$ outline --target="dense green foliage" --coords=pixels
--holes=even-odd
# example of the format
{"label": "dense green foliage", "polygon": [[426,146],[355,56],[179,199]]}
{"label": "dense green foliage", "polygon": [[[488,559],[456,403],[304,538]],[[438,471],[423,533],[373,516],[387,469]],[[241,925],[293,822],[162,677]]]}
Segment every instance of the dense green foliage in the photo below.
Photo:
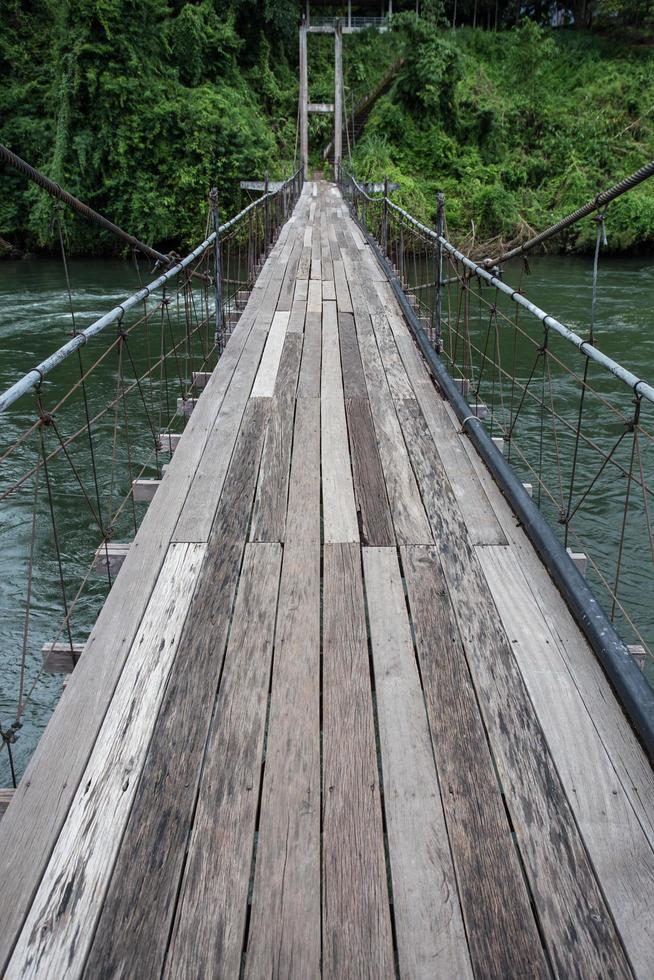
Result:
{"label": "dense green foliage", "polygon": [[[424,21],[407,18],[401,30],[409,35],[405,66],[392,91],[376,105],[355,155],[355,168],[362,176],[379,179],[386,174],[403,185],[399,196],[410,209],[431,221],[437,188],[446,191],[449,229],[459,238],[473,234],[482,241],[498,234],[510,238],[550,224],[654,157],[654,49],[576,31],[543,29],[528,21],[517,29],[498,33],[467,29],[435,31]],[[609,205],[609,246],[619,251],[654,242],[654,181],[650,181]],[[595,235],[592,222],[577,226],[566,244],[580,249],[589,247]]]}
{"label": "dense green foliage", "polygon": [[[296,158],[297,88],[297,25],[301,4],[289,0],[0,0],[0,140],[75,194],[138,236],[160,247],[185,247],[204,231],[207,189],[217,183],[224,215],[243,204],[238,179],[289,174]],[[402,201],[431,221],[436,188],[446,190],[449,230],[467,237],[474,221],[476,237],[510,236],[546,224],[654,155],[654,49],[629,32],[612,37],[567,29],[541,29],[532,22],[511,28],[515,0],[458,0],[458,21],[489,22],[491,5],[505,31],[448,28],[454,10],[450,0],[423,0],[420,20],[408,12],[395,16],[393,32],[348,35],[344,46],[347,108],[360,100],[401,56],[406,60],[391,91],[377,103],[355,154],[355,168],[364,177],[400,179]],[[19,175],[0,172],[0,235],[22,248],[51,248],[53,204],[47,195]],[[610,245],[624,249],[654,241],[654,187],[645,186],[611,206]],[[333,100],[333,41],[329,36],[310,36],[310,94],[313,101]],[[641,0],[582,0],[592,6],[596,23],[646,24]],[[81,219],[66,217],[70,249],[79,252],[116,250],[117,243]],[[332,138],[330,117],[311,117],[312,162],[318,167],[322,147]],[[532,15],[547,21],[549,4],[534,0]],[[575,241],[576,247],[587,247],[593,230],[589,225]]]}
{"label": "dense green foliage", "polygon": [[[261,176],[268,165],[286,173],[291,168],[296,114],[296,72],[284,55],[285,44],[296,46],[296,4],[286,0],[241,0],[227,5],[210,0],[172,5],[159,0],[2,0],[0,59],[0,140],[87,202],[148,241],[179,243],[196,238],[203,226],[207,188],[216,181],[221,191],[224,209],[229,212],[237,202],[238,178]],[[0,235],[31,245],[47,245],[52,204],[40,190],[26,187],[23,177],[4,177],[0,202]],[[68,227],[73,248],[107,247],[108,241],[78,220]],[[267,36],[275,38],[274,52]]]}

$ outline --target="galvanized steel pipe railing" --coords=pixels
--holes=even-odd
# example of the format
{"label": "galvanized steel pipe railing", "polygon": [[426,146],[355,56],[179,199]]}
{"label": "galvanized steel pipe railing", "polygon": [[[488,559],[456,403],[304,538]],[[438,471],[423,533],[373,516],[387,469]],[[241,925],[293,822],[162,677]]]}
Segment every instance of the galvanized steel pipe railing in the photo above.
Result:
{"label": "galvanized steel pipe railing", "polygon": [[175,277],[205,253],[215,241],[223,236],[252,211],[261,206],[263,202],[280,194],[291,185],[297,190],[299,186],[299,171],[295,171],[277,190],[269,192],[251,203],[240,212],[213,232],[189,254],[148,285],[130,296],[89,326],[80,331],[69,341],[17,381],[0,395],[0,413],[6,410],[28,391],[40,384],[47,375],[63,361],[110,325],[120,320],[126,312],[141,303]]}
{"label": "galvanized steel pipe railing", "polygon": [[553,316],[547,313],[486,269],[467,257],[445,238],[420,222],[399,206],[388,200],[388,208],[397,213],[422,234],[441,246],[475,275],[507,296],[515,303],[525,309],[548,329],[552,329],[577,348],[582,354],[608,371],[633,390],[635,394],[654,403],[654,387],[638,377],[591,344],[584,340]]}
{"label": "galvanized steel pipe railing", "polygon": [[[388,256],[384,255],[375,236],[359,221],[359,225],[375,255],[388,276],[393,291],[421,351],[444,394],[451,404],[462,427],[486,464],[534,547],[562,594],[569,608],[605,670],[650,757],[654,760],[654,692],[589,584],[570,558],[555,531],[521,482],[521,478],[494,443],[483,423],[467,402],[462,389],[450,375],[426,328],[406,294],[405,286],[398,277]],[[638,397],[654,403],[654,389],[579,337],[553,317],[547,314],[489,272],[467,258],[445,238],[419,222],[393,202],[386,200],[388,215],[396,214],[432,243],[436,252],[439,246],[482,280],[499,290],[538,319],[546,330],[552,328],[581,352],[626,384]]]}

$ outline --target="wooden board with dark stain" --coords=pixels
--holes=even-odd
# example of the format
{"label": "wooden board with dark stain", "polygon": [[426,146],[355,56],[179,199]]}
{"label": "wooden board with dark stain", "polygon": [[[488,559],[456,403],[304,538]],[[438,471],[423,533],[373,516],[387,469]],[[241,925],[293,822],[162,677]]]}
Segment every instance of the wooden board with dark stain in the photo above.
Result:
{"label": "wooden board with dark stain", "polygon": [[324,546],[323,601],[323,976],[337,980],[367,976],[383,979],[394,977],[393,947],[384,851],[380,794],[375,745],[371,679],[369,669],[360,549],[357,544],[337,544]]}

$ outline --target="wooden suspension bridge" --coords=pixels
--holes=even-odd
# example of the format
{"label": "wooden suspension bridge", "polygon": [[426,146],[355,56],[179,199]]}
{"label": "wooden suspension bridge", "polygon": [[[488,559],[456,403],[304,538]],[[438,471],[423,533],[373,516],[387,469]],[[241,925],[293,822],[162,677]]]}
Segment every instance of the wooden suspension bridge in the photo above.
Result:
{"label": "wooden suspension bridge", "polygon": [[503,496],[430,374],[387,276],[334,184],[307,182],[189,419],[59,704],[0,825],[0,967],[8,978],[139,977],[651,977],[654,958],[654,783],[651,766],[592,650]]}

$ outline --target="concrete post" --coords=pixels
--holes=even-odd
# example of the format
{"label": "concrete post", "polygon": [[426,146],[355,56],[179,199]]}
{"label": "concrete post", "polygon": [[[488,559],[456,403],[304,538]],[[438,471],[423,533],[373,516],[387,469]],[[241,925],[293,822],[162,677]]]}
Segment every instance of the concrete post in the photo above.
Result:
{"label": "concrete post", "polygon": [[342,30],[340,19],[336,24],[334,37],[335,41],[335,87],[334,110],[334,179],[338,181],[340,173],[342,154],[342,139],[343,117],[342,111],[343,83],[342,54]]}
{"label": "concrete post", "polygon": [[307,26],[305,22],[300,26],[299,35],[299,64],[300,76],[299,89],[300,141],[300,149],[302,176],[305,181],[308,177],[308,168],[309,164],[308,153],[308,74],[307,51]]}

